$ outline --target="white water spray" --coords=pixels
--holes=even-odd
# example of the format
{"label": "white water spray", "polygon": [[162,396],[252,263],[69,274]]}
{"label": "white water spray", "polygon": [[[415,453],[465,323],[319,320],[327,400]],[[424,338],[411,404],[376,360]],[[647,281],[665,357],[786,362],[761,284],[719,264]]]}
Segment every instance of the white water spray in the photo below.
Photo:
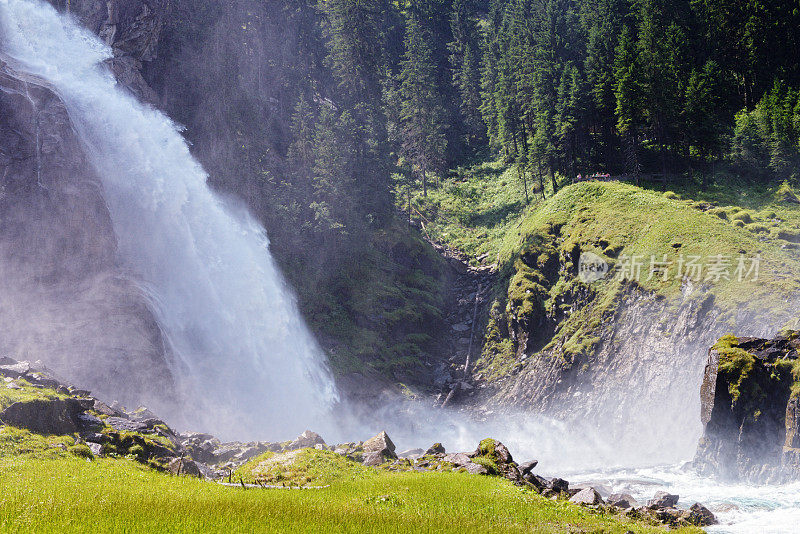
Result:
{"label": "white water spray", "polygon": [[113,53],[96,37],[40,0],[0,0],[3,53],[16,70],[45,79],[63,100],[93,165],[101,178],[118,245],[119,262],[142,284],[170,346],[170,366],[181,390],[186,424],[224,434],[255,435],[292,434],[319,423],[337,396],[322,354],[307,330],[269,253],[265,231],[243,210],[236,214],[208,189],[205,172],[193,158],[175,125],[161,113],[140,103],[118,84],[104,63]]}

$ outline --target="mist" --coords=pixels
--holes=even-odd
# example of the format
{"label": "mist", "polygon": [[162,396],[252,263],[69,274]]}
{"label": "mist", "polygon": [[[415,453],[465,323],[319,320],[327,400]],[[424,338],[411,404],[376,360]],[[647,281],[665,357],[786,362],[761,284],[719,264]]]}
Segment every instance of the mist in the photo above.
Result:
{"label": "mist", "polygon": [[[5,54],[16,71],[37,76],[53,87],[66,106],[86,154],[101,183],[116,242],[116,261],[128,274],[155,317],[163,337],[165,362],[176,388],[162,393],[177,398],[180,409],[165,416],[224,435],[245,429],[255,421],[263,427],[302,431],[303,422],[321,418],[337,396],[322,353],[301,319],[295,303],[271,257],[264,229],[243,210],[233,210],[207,188],[207,177],[173,123],[157,110],[142,104],[120,87],[104,63],[112,53],[99,39],[47,5],[29,0],[10,0],[1,4]],[[52,303],[75,301],[83,288],[73,286],[68,294],[64,285],[46,297]],[[104,377],[110,382],[124,384],[124,373]],[[93,340],[84,338],[84,346],[91,347]],[[51,316],[41,318],[53,324]]]}

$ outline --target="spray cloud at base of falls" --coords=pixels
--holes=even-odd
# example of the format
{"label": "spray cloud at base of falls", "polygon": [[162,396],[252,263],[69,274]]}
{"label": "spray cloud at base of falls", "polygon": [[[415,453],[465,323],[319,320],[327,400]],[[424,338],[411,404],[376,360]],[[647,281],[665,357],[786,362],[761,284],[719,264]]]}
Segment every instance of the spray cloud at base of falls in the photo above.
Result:
{"label": "spray cloud at base of falls", "polygon": [[168,363],[179,389],[178,395],[185,407],[180,416],[187,424],[225,434],[236,432],[252,435],[253,425],[291,433],[322,422],[337,395],[323,355],[306,328],[270,254],[264,229],[244,211],[229,207],[208,188],[204,171],[191,155],[175,125],[161,113],[142,104],[117,85],[104,63],[112,53],[99,39],[40,0],[3,0],[0,4],[3,54],[16,70],[45,80],[60,96],[102,182],[105,202],[111,215],[119,261],[146,294],[168,345]]}

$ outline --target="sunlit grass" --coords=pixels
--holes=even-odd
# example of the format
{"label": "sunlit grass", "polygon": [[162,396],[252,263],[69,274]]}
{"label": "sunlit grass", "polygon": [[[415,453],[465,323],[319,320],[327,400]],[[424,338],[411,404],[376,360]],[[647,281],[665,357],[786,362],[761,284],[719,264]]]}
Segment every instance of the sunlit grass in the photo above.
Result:
{"label": "sunlit grass", "polygon": [[[76,532],[176,533],[181,532],[401,532],[590,532],[623,533],[629,530],[639,533],[662,532],[662,528],[629,521],[618,516],[596,514],[562,501],[552,501],[500,479],[456,473],[386,473],[363,479],[333,482],[329,488],[318,490],[245,489],[222,486],[194,479],[172,477],[154,472],[126,460],[96,460],[92,462],[75,458],[49,460],[16,457],[0,459],[0,530],[7,532],[63,533]],[[678,532],[700,532],[696,528]]]}

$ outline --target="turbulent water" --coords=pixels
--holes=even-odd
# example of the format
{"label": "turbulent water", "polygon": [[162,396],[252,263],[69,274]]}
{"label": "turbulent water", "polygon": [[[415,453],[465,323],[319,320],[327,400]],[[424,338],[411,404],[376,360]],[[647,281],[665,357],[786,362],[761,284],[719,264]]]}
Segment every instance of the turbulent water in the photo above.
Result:
{"label": "turbulent water", "polygon": [[207,187],[205,173],[193,157],[175,125],[163,114],[139,102],[119,86],[103,62],[111,56],[111,50],[96,37],[44,2],[31,0],[0,0],[4,54],[17,70],[45,79],[62,98],[102,183],[118,244],[119,262],[132,272],[150,298],[154,312],[170,346],[170,365],[187,408],[184,414],[187,424],[224,433],[250,434],[253,426],[298,431],[321,420],[336,395],[323,355],[306,329],[270,255],[265,231],[245,211],[228,206]]}
{"label": "turbulent water", "polygon": [[[427,448],[434,441],[441,441],[449,451],[469,451],[475,449],[480,439],[492,436],[507,445],[517,461],[538,460],[537,475],[563,477],[572,484],[588,483],[599,489],[604,496],[618,492],[631,494],[642,505],[659,490],[680,495],[678,508],[687,508],[696,502],[705,504],[716,516],[720,524],[705,529],[713,534],[782,534],[800,531],[800,483],[758,486],[743,484],[727,484],[695,475],[688,464],[691,455],[682,461],[673,461],[673,451],[641,449],[638,454],[631,453],[637,444],[612,442],[601,429],[560,422],[543,416],[524,414],[491,414],[482,422],[474,421],[461,412],[433,411],[411,406],[405,416],[392,418],[386,429],[400,450],[411,448]],[[629,441],[636,442],[636,436],[630,436]]]}

